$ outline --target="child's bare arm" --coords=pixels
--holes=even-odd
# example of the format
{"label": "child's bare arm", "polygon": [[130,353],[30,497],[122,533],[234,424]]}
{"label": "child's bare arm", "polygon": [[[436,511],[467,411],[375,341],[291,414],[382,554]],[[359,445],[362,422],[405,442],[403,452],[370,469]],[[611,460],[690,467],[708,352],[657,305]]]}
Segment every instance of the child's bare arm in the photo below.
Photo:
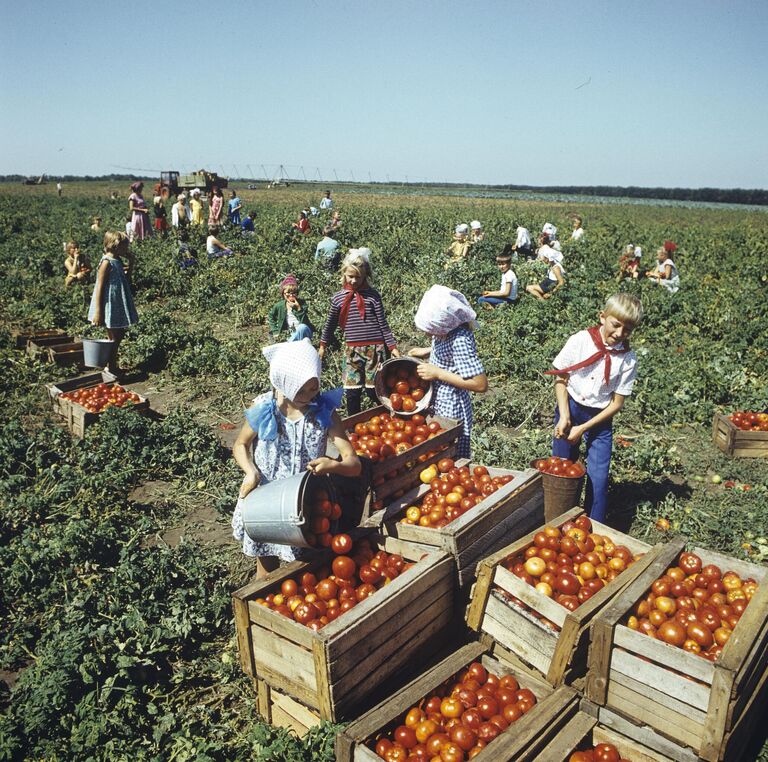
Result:
{"label": "child's bare arm", "polygon": [[407,355],[411,357],[423,358],[427,358],[431,353],[431,347],[424,347],[422,348],[413,348],[408,351]]}
{"label": "child's bare arm", "polygon": [[107,276],[107,272],[110,266],[108,261],[104,260],[101,264],[98,269],[96,285],[94,291],[94,298],[96,304],[92,324],[98,326],[103,325],[104,321],[104,306],[103,302],[104,298],[104,289]]}
{"label": "child's bare arm", "polygon": [[567,437],[571,429],[571,424],[569,402],[567,388],[568,374],[555,376],[555,392],[557,404],[560,416],[557,424],[555,428],[555,437],[560,438]]}
{"label": "child's bare arm", "polygon": [[338,413],[334,413],[329,433],[334,445],[341,455],[342,460],[338,461],[326,456],[315,459],[308,464],[308,470],[312,471],[317,474],[328,473],[332,472],[342,476],[350,477],[359,476],[362,467],[361,463],[346,435],[343,425]]}
{"label": "child's bare arm", "polygon": [[486,374],[482,373],[466,379],[459,375],[429,363],[422,363],[417,366],[416,370],[419,377],[427,381],[438,380],[461,389],[477,393],[484,393],[488,387],[488,383]]}
{"label": "child's bare arm", "polygon": [[245,421],[232,450],[234,458],[245,474],[240,490],[239,495],[242,498],[258,486],[261,475],[251,456],[251,448],[257,435],[251,427],[249,423]]}

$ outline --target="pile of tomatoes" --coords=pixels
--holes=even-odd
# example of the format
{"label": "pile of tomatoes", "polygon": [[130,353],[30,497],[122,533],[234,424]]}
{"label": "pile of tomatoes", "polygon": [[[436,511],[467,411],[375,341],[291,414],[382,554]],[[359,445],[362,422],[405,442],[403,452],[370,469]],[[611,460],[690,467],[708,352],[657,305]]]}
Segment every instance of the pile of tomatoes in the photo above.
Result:
{"label": "pile of tomatoes", "polygon": [[598,743],[590,748],[572,753],[568,759],[568,762],[631,762],[622,757],[615,745],[607,743]]}
{"label": "pile of tomatoes", "polygon": [[331,537],[330,546],[335,555],[330,567],[321,567],[314,572],[307,572],[296,578],[284,580],[278,592],[256,599],[256,603],[279,613],[317,631],[374,593],[414,565],[397,554],[389,554],[382,550],[375,551],[368,539],[363,538],[354,543],[349,535],[339,534]]}
{"label": "pile of tomatoes", "polygon": [[60,397],[71,401],[83,407],[91,413],[99,413],[111,407],[122,407],[141,402],[141,397],[137,394],[127,390],[119,384],[112,384],[100,383],[94,386],[61,393]]}
{"label": "pile of tomatoes", "polygon": [[423,399],[430,386],[430,382],[419,378],[415,371],[415,364],[413,371],[401,366],[386,373],[384,379],[385,390],[392,410],[397,411],[402,411],[407,413],[415,411],[419,402]]}
{"label": "pile of tomatoes", "polygon": [[678,557],[676,565],[667,569],[664,575],[654,581],[647,595],[637,603],[624,623],[630,628],[713,661],[717,659],[758,587],[754,579],[743,580],[734,570],[723,573],[715,564],[703,565],[700,557],[694,553],[684,552]]}
{"label": "pile of tomatoes", "polygon": [[340,503],[331,501],[329,494],[326,490],[318,489],[311,497],[304,506],[304,511],[307,518],[307,522],[303,531],[304,536],[309,545],[313,547],[330,547],[332,539],[331,529],[332,523],[341,519],[342,509]]}
{"label": "pile of tomatoes", "polygon": [[752,431],[768,431],[768,413],[763,412],[741,411],[736,411],[728,417],[734,425],[741,430]]}
{"label": "pile of tomatoes", "polygon": [[373,747],[377,755],[388,762],[419,762],[423,760],[436,760],[444,762],[462,762],[476,757],[485,746],[536,705],[538,699],[530,689],[521,687],[513,675],[498,676],[490,672],[480,662],[473,662],[463,671],[455,676],[429,697],[424,697],[417,706],[410,708],[401,719],[402,723],[378,739]]}
{"label": "pile of tomatoes", "polygon": [[430,491],[426,493],[420,503],[408,506],[400,522],[430,528],[440,528],[446,525],[472,508],[488,496],[513,479],[512,475],[491,477],[486,467],[477,465],[471,469],[467,466],[457,467],[451,458],[443,458],[436,464],[431,465],[420,473],[420,481],[430,485]]}
{"label": "pile of tomatoes", "polygon": [[[382,461],[403,453],[420,444],[433,438],[443,430],[439,422],[433,420],[428,422],[422,414],[416,414],[407,420],[384,413],[372,417],[368,422],[356,424],[354,430],[347,433],[349,439],[358,455],[363,455],[375,462]],[[425,461],[431,453],[425,453],[420,458]]]}
{"label": "pile of tomatoes", "polygon": [[533,466],[542,473],[569,478],[580,478],[585,474],[585,470],[582,464],[571,460],[552,456],[552,457],[535,460]]}
{"label": "pile of tomatoes", "polygon": [[[534,536],[533,542],[529,547],[504,561],[505,568],[542,594],[552,599],[568,610],[573,611],[599,591],[638,559],[627,547],[615,543],[609,536],[592,533],[592,523],[586,515],[582,514],[573,521],[566,521],[560,526],[546,526]],[[505,591],[501,594],[526,611],[531,611],[528,607]],[[556,625],[547,619],[540,619],[550,629],[557,629]]]}

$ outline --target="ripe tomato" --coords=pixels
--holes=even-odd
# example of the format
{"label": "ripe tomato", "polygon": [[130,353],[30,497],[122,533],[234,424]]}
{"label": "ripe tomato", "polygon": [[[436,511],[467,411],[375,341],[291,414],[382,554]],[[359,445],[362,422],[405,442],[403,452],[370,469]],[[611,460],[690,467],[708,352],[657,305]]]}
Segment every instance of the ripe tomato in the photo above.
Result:
{"label": "ripe tomato", "polygon": [[343,580],[351,580],[355,573],[356,569],[355,562],[349,557],[345,555],[338,555],[332,562],[333,575]]}
{"label": "ripe tomato", "polygon": [[402,395],[396,393],[389,396],[389,401],[390,399],[390,404],[393,410],[398,411],[403,410],[403,399]]}
{"label": "ripe tomato", "polygon": [[413,412],[416,408],[416,403],[414,399],[409,395],[404,395],[402,398],[402,408],[403,412]]}
{"label": "ripe tomato", "polygon": [[347,534],[338,534],[333,536],[331,542],[331,550],[338,555],[348,555],[352,549],[353,543],[352,538]]}

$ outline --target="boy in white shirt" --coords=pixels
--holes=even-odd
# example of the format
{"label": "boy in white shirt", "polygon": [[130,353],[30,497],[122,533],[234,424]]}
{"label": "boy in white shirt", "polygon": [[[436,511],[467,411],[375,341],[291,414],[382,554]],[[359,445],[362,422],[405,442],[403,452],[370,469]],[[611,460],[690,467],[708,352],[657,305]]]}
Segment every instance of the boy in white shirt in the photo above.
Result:
{"label": "boy in white shirt", "polygon": [[546,371],[546,375],[555,375],[555,390],[557,402],[552,455],[577,460],[582,436],[586,444],[587,474],[585,507],[591,518],[601,522],[605,521],[608,482],[612,445],[612,417],[622,409],[626,397],[631,394],[635,380],[637,358],[629,347],[628,338],[642,318],[642,306],[638,298],[625,292],[610,296],[600,316],[599,325],[572,335],[553,362],[554,370]]}
{"label": "boy in white shirt", "polygon": [[482,303],[485,309],[493,309],[496,305],[511,304],[517,300],[518,294],[518,280],[516,275],[511,268],[511,254],[502,253],[496,257],[496,263],[501,273],[501,285],[499,291],[484,291],[482,296],[478,298],[478,303]]}

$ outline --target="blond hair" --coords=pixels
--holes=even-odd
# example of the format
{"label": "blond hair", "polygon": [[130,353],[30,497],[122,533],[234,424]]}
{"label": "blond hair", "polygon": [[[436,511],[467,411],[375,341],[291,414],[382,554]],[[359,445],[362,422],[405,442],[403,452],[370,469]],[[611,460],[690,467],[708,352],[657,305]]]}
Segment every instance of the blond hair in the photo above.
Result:
{"label": "blond hair", "polygon": [[612,316],[623,322],[635,327],[641,322],[643,315],[643,308],[639,298],[631,294],[624,292],[611,295],[605,304],[604,313]]}
{"label": "blond hair", "polygon": [[70,241],[65,244],[65,253],[70,254],[75,248],[79,248],[79,244],[74,241]]}
{"label": "blond hair", "polygon": [[345,270],[350,269],[355,270],[361,278],[362,278],[370,285],[373,280],[373,271],[367,256],[360,254],[358,250],[353,249],[348,252],[343,261],[341,267],[341,279],[342,287],[346,282]]}
{"label": "blond hair", "polygon": [[105,252],[112,253],[116,252],[119,248],[123,241],[127,241],[128,239],[125,233],[121,232],[107,231],[104,236],[103,247]]}

